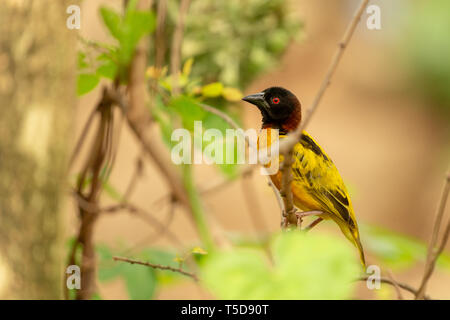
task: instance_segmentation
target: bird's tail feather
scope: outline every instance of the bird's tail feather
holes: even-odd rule
[[[355,245],[355,246],[358,250],[360,258],[361,263],[363,266],[365,271],[366,268],[365,257],[363,248],[360,239],[359,235],[358,228],[350,228],[346,223],[339,221],[338,224],[341,230],[349,241]]]

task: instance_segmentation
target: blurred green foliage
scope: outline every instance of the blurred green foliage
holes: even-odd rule
[[[194,58],[196,63],[193,69],[193,76],[202,78],[204,82],[220,82],[230,86],[243,88],[262,72],[274,66],[291,41],[297,36],[301,26],[300,19],[294,14],[291,1],[281,0],[229,0],[225,1],[207,0],[191,2],[186,22],[182,51],[183,59]],[[171,39],[174,27],[178,18],[179,1],[168,0],[168,25],[166,36]],[[169,61],[169,53],[167,53],[167,61]],[[172,40],[167,40],[169,46]]]
[[[358,277],[361,267],[357,259],[354,249],[343,239],[316,233],[302,233],[295,231],[276,235],[270,243],[269,250],[247,248],[237,248],[233,250],[214,252],[201,263],[201,278],[207,288],[219,299],[346,299],[351,298],[355,284],[354,280]]]
[[[403,234],[377,226],[363,224],[360,226],[364,248],[379,259],[385,267],[399,270],[413,267],[416,263],[425,261],[427,250],[427,245],[423,242]],[[437,266],[450,271],[450,256],[447,252],[442,253],[437,262]]]
[[[418,1],[410,3],[412,10],[408,17],[409,33],[407,50],[412,60],[412,66],[416,76],[416,80],[420,90],[433,99],[438,107],[442,108],[450,116],[450,38],[449,34],[450,30],[450,20],[449,16],[450,8],[450,1],[446,0],[436,0],[432,1]]]
[[[122,254],[119,250],[115,251],[106,245],[98,245],[96,250],[99,257],[98,278],[100,282],[108,282],[117,279],[122,279],[125,283],[128,295],[130,299],[137,300],[151,299],[155,297],[156,292],[159,285],[167,285],[178,281],[185,278],[181,275],[173,272],[154,269],[146,266],[117,261],[113,261],[113,256]],[[148,261],[157,264],[178,268],[179,264],[176,260],[176,254],[170,251],[155,249],[144,249],[137,253],[133,254],[133,258],[142,261]]]

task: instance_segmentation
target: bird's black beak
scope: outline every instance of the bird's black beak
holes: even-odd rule
[[[261,111],[265,111],[267,112],[269,107],[267,103],[264,98],[264,93],[260,92],[261,93],[252,94],[244,97],[242,100],[250,103],[258,107]]]

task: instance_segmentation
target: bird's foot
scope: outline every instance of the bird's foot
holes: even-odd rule
[[[323,221],[323,218],[319,217],[317,219],[312,222],[306,227],[303,229],[306,233],[307,232],[310,230],[322,221]]]
[[[297,215],[298,212],[296,208],[292,208],[289,212],[287,212],[284,210],[282,211],[282,215],[281,226],[284,230],[288,228],[289,226],[289,217],[293,215]]]
[[[295,214],[297,218],[297,229],[301,230],[301,228],[302,222],[304,217],[311,216],[316,216],[321,214],[324,212],[317,210],[312,210],[314,211],[296,212]],[[306,227],[305,231],[309,230],[316,225],[323,219],[319,217],[320,218],[316,220],[307,227]]]

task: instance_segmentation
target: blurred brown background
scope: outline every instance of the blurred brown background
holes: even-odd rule
[[[432,107],[433,102],[418,96],[411,86],[408,56],[403,44],[404,20],[407,9],[404,1],[386,1],[373,1],[381,7],[381,30],[370,30],[366,28],[365,14],[338,68],[337,72],[308,129],[309,132],[331,157],[348,185],[358,220],[383,226],[428,241],[449,156],[449,122]],[[358,1],[301,0],[295,2],[295,8],[306,26],[300,41],[292,44],[277,67],[253,83],[246,93],[253,93],[271,86],[284,86],[300,97],[304,109],[309,106],[322,80],[332,56]],[[210,217],[216,220],[226,232],[255,233],[241,190],[241,181],[237,180],[224,188],[205,197],[205,206]],[[155,232],[149,226],[125,214],[117,213],[107,217],[103,217],[97,226],[96,241],[114,246],[121,242],[131,246],[166,246],[171,244],[162,238],[152,243],[142,242]],[[131,199],[163,221],[168,211],[167,205],[156,205],[154,201],[169,191],[156,170],[146,162],[144,175]],[[123,193],[134,170],[139,149],[134,138],[124,125],[120,139],[119,151],[110,182]],[[99,18],[98,9],[101,4],[119,8],[122,1],[91,0],[83,2],[81,35],[89,39],[103,41],[108,40]],[[276,201],[264,178],[257,173],[253,178],[256,192],[261,204],[261,217],[272,231],[279,230],[279,211]],[[209,294],[200,290],[197,285],[186,282],[159,290],[157,297],[161,299],[210,298]],[[177,208],[170,229],[188,244],[198,239],[187,214]],[[99,96],[98,90],[80,98],[77,111],[75,140]],[[449,298],[450,274],[437,270],[429,285],[429,293],[436,298]],[[102,299],[127,299],[126,288],[120,279],[100,285]],[[245,128],[260,128],[260,115],[258,110],[242,103]],[[422,274],[422,266],[418,265],[412,270],[396,275],[398,280],[417,286]],[[220,178],[217,171],[206,166],[197,169],[197,180],[200,185]],[[72,235],[77,224],[75,205],[71,198],[67,204],[67,234]],[[361,286],[358,291],[358,298],[374,298],[373,294]],[[330,225],[325,224],[318,229],[335,229]],[[102,203],[110,201],[105,195]]]

